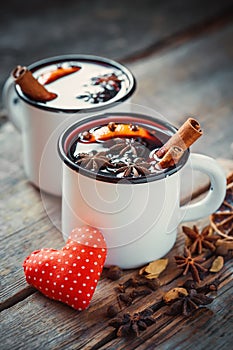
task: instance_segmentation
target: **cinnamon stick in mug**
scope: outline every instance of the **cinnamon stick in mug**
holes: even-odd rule
[[[56,98],[57,94],[50,92],[41,84],[38,81],[26,67],[23,67],[19,65],[13,70],[12,75],[16,84],[18,84],[21,88],[24,94],[28,96],[31,99],[35,101],[42,102],[50,101]]]
[[[164,169],[174,165],[178,163],[182,156],[185,150],[191,146],[203,133],[200,126],[199,122],[193,118],[188,118],[186,121],[170,139],[156,152],[156,156],[161,159],[158,164],[160,168]]]

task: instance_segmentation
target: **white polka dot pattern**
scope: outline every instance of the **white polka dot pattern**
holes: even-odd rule
[[[27,282],[32,285],[45,295],[50,298],[63,302],[78,310],[82,310],[87,308],[91,300],[97,284],[102,272],[103,267],[106,257],[107,250],[105,241],[100,231],[88,226],[84,226],[73,231],[65,246],[60,250],[45,248],[36,251],[26,258],[23,265]]]

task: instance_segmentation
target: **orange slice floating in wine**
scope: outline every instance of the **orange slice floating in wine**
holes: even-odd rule
[[[69,67],[60,67],[53,71],[45,73],[40,76],[38,80],[41,84],[46,85],[51,83],[65,76],[76,72],[80,70],[82,68],[78,66],[71,66]]]
[[[112,125],[103,126],[93,131],[90,135],[87,141],[91,143],[91,142],[100,141],[106,141],[113,138],[125,137],[126,138],[134,138],[138,137],[151,140],[154,141],[155,137],[155,136],[150,133],[149,131],[142,127],[133,124],[114,124],[114,126]]]

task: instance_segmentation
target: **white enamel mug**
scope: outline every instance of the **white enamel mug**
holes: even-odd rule
[[[139,267],[153,260],[163,257],[174,245],[176,238],[178,225],[183,221],[191,221],[207,216],[216,210],[222,202],[225,195],[226,183],[224,173],[214,159],[200,154],[192,154],[187,150],[178,165],[169,169],[162,173],[130,179],[114,178],[85,169],[74,163],[68,158],[67,154],[69,147],[80,132],[84,131],[109,122],[122,123],[142,123],[156,129],[162,130],[171,136],[177,131],[173,126],[160,120],[140,114],[126,113],[113,113],[87,119],[74,124],[65,130],[59,138],[58,150],[63,163],[62,221],[62,231],[65,241],[73,229],[85,224],[95,227],[101,230],[106,240],[108,251],[105,266],[117,265],[124,269]],[[180,196],[181,170],[185,165],[209,175],[211,184],[209,192],[205,198],[194,204],[180,206]]]
[[[46,69],[54,68],[69,63],[74,63],[79,65],[82,69],[73,75],[73,80],[71,85],[65,86],[63,91],[67,101],[65,105],[58,99],[44,103],[33,101],[24,94],[19,86],[15,85],[11,77],[6,81],[3,92],[3,102],[7,110],[9,118],[22,135],[23,151],[23,162],[26,175],[30,182],[43,191],[57,196],[61,196],[62,168],[62,164],[57,154],[57,140],[62,131],[72,123],[83,118],[99,111],[117,109],[124,101],[128,102],[136,87],[136,82],[134,77],[130,71],[120,63],[101,57],[86,55],[63,55],[42,60],[30,65],[28,68],[38,80],[42,74],[46,73]],[[92,81],[93,77],[111,73],[110,72],[118,74],[122,80],[121,88],[117,94],[106,101],[98,103],[87,101],[87,95],[82,98],[72,98],[70,93],[74,90],[79,94],[85,93]],[[56,92],[52,83],[47,87],[49,91]],[[61,77],[58,84],[63,84],[64,80]]]

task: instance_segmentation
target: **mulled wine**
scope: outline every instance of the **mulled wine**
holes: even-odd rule
[[[112,121],[107,124],[96,126],[90,129],[82,130],[69,145],[67,156],[72,162],[83,168],[95,173],[106,175],[110,177],[125,178],[135,178],[147,176],[157,173],[161,173],[163,170],[157,166],[159,159],[156,158],[155,152],[168,140],[169,136],[164,130],[157,129],[142,123],[116,123]]]
[[[102,107],[107,104],[120,101],[127,98],[132,93],[134,84],[134,79],[128,70],[120,64],[109,60],[96,57],[81,56],[76,58],[71,59],[65,58],[56,60],[30,68],[33,76],[48,90],[58,96],[50,101],[36,103],[51,108],[81,110],[87,110],[98,107]]]

